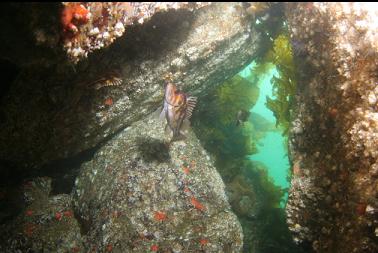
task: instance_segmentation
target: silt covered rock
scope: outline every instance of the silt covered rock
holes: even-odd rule
[[[168,144],[169,136],[164,135],[164,124],[158,120],[155,113],[147,118],[132,125],[117,135],[96,153],[93,159],[82,166],[82,171],[75,184],[74,195],[75,209],[86,228],[88,242],[88,246],[98,251],[110,247],[117,252],[146,252],[159,249],[163,252],[198,252],[202,250],[209,252],[241,252],[243,237],[240,224],[236,217],[231,211],[225,194],[223,181],[214,167],[211,159],[204,150],[192,132],[188,133],[185,142],[181,141]]]
[[[12,253],[15,252],[81,252],[83,248],[82,240],[79,223],[75,219],[73,211],[71,207],[71,199],[70,195],[64,194],[55,195],[50,197],[49,194],[51,190],[51,179],[44,177],[24,182],[21,187],[22,197],[25,202],[25,206],[16,218],[10,221],[3,223],[0,227],[1,231],[0,240],[0,251]]]

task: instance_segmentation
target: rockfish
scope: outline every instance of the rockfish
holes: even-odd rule
[[[239,110],[237,114],[236,125],[237,126],[241,125],[242,123],[247,121],[250,115],[250,112],[243,109],[241,110]]]
[[[189,119],[196,104],[197,98],[188,95],[178,90],[176,86],[172,82],[167,82],[165,86],[164,106],[160,116],[161,119],[167,119],[166,131],[168,126],[172,130],[173,134],[171,142],[183,139],[186,137],[181,133],[182,128],[184,124],[189,123]]]

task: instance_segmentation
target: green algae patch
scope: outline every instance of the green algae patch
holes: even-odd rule
[[[284,210],[280,208],[280,204],[285,194],[285,190],[281,187],[274,184],[274,181],[268,167],[262,163],[249,160],[250,156],[258,153],[258,143],[266,137],[267,132],[276,132],[280,130],[275,127],[273,113],[264,106],[265,100],[265,95],[262,78],[270,81],[271,73],[275,66],[268,62],[263,65],[255,65],[261,69],[258,76],[248,67],[238,75],[221,84],[204,96],[199,98],[198,106],[193,115],[193,129],[203,145],[215,159],[215,164],[225,183],[229,201],[243,228],[244,240],[244,252],[267,252],[279,249],[281,245],[285,245],[292,252],[296,252],[290,240],[288,231],[285,222]],[[239,110],[247,110],[251,113],[248,119],[239,125],[236,124],[237,116]],[[251,110],[257,106],[258,100],[264,102],[259,106],[265,108],[264,112],[272,114],[268,118]],[[267,236],[271,229],[274,236]],[[276,224],[283,224],[277,228]]]
[[[240,110],[248,111],[257,101],[259,94],[259,90],[256,83],[237,75],[219,86],[219,87],[208,94],[203,99],[206,103],[200,103],[195,113],[193,125],[194,130],[205,146],[210,152],[218,157],[244,157],[252,154],[256,152],[256,147],[252,136],[253,125],[247,121],[238,127],[236,123],[237,121],[237,115]]]

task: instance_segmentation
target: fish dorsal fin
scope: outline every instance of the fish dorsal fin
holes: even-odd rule
[[[188,97],[187,100],[187,105],[185,119],[189,119],[192,115],[192,113],[197,101],[197,97]]]

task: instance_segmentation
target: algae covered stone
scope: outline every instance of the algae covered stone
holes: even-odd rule
[[[243,244],[243,237],[241,227],[236,217],[231,211],[225,194],[223,182],[209,157],[191,131],[186,140],[168,144],[169,136],[164,136],[164,124],[157,119],[157,114],[153,114],[144,120],[135,123],[117,135],[97,152],[92,160],[83,164],[81,173],[76,182],[74,193],[75,210],[87,226],[88,247],[100,250],[111,244],[114,250],[132,252],[148,252],[152,246],[167,251],[182,247],[186,252],[205,250],[209,252],[240,252]]]

